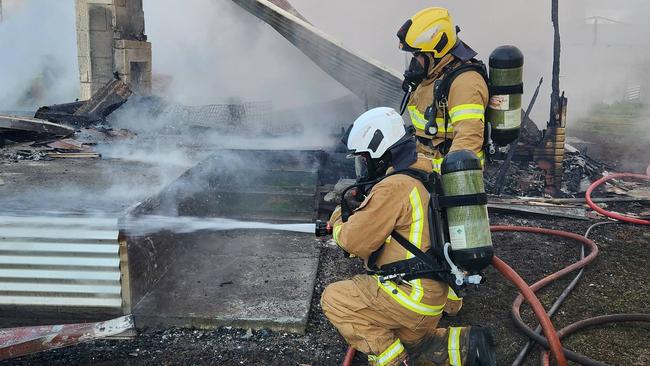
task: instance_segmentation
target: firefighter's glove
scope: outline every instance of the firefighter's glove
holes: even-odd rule
[[[365,197],[361,194],[359,188],[352,188],[346,192],[342,199],[347,203],[347,207],[350,211],[350,214],[360,206],[363,201]]]

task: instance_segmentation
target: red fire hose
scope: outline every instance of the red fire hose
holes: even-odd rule
[[[357,350],[350,346],[347,351],[343,362],[343,366],[351,366]]]
[[[598,248],[594,242],[581,235],[562,231],[533,227],[492,226],[492,231],[517,231],[558,236],[575,240],[583,244],[589,250],[589,254],[585,257],[565,268],[546,277],[532,285],[530,289],[534,292],[554,281],[565,276],[570,273],[585,266],[594,260],[598,252]],[[512,312],[516,325],[529,337],[533,339],[537,342],[547,347],[550,345],[546,338],[529,328],[523,321],[520,314],[520,308],[525,297],[520,294],[513,303],[512,308]],[[564,349],[563,353],[569,359],[579,363],[583,363],[589,359],[570,350]],[[526,298],[529,303],[531,302]]]
[[[618,220],[629,223],[644,225],[650,225],[650,220],[648,220],[633,218],[616,213],[605,210],[594,203],[591,198],[591,194],[595,188],[607,181],[618,178],[627,178],[650,179],[650,165],[647,170],[648,175],[624,173],[611,174],[596,181],[587,189],[585,197],[587,204],[594,210],[605,216]]]
[[[559,366],[567,366],[568,363],[562,351],[562,346],[559,338],[552,323],[539,299],[535,295],[531,287],[509,266],[495,255],[491,264],[507,279],[512,283],[516,285],[522,296],[526,298],[527,302],[529,303],[541,325],[550,347],[553,354],[556,359]]]
[[[558,336],[562,338],[586,328],[610,323],[621,322],[641,322],[650,323],[650,314],[615,314],[613,315],[607,315],[589,318],[576,322],[558,331]],[[542,350],[541,353],[541,366],[550,366],[550,359],[548,351]],[[600,364],[602,363],[581,363],[584,365],[591,365]]]

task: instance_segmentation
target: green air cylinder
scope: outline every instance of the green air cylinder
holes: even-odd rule
[[[490,99],[487,112],[487,119],[491,124],[491,136],[494,143],[500,146],[505,146],[512,142],[518,137],[521,126],[522,118],[521,110],[523,89],[523,71],[524,57],[521,51],[515,46],[506,45],[497,48],[490,54],[489,62]]]
[[[463,202],[454,207],[446,207],[446,216],[449,232],[449,237],[451,245],[451,258],[456,265],[465,270],[472,272],[477,272],[489,265],[493,255],[493,250],[486,203],[473,203]],[[482,168],[479,158],[472,152],[468,150],[451,151],[443,160],[441,168],[441,184],[444,197],[473,195],[485,193]]]

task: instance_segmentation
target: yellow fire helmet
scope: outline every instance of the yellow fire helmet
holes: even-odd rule
[[[404,51],[413,52],[432,52],[435,58],[441,58],[447,54],[454,46],[457,40],[457,32],[451,16],[447,9],[438,7],[430,7],[422,10],[416,14],[401,27],[397,34],[400,41],[400,49]]]

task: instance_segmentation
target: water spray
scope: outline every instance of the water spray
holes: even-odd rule
[[[315,223],[299,223],[283,224],[247,221],[241,221],[223,218],[206,218],[187,216],[180,216],[176,217],[152,215],[146,215],[144,216],[132,217],[124,221],[120,228],[127,231],[131,234],[140,235],[151,234],[163,230],[181,234],[190,233],[203,230],[214,231],[241,230],[261,230],[284,231],[302,233],[315,234],[319,236],[327,235],[327,224],[319,221]]]

